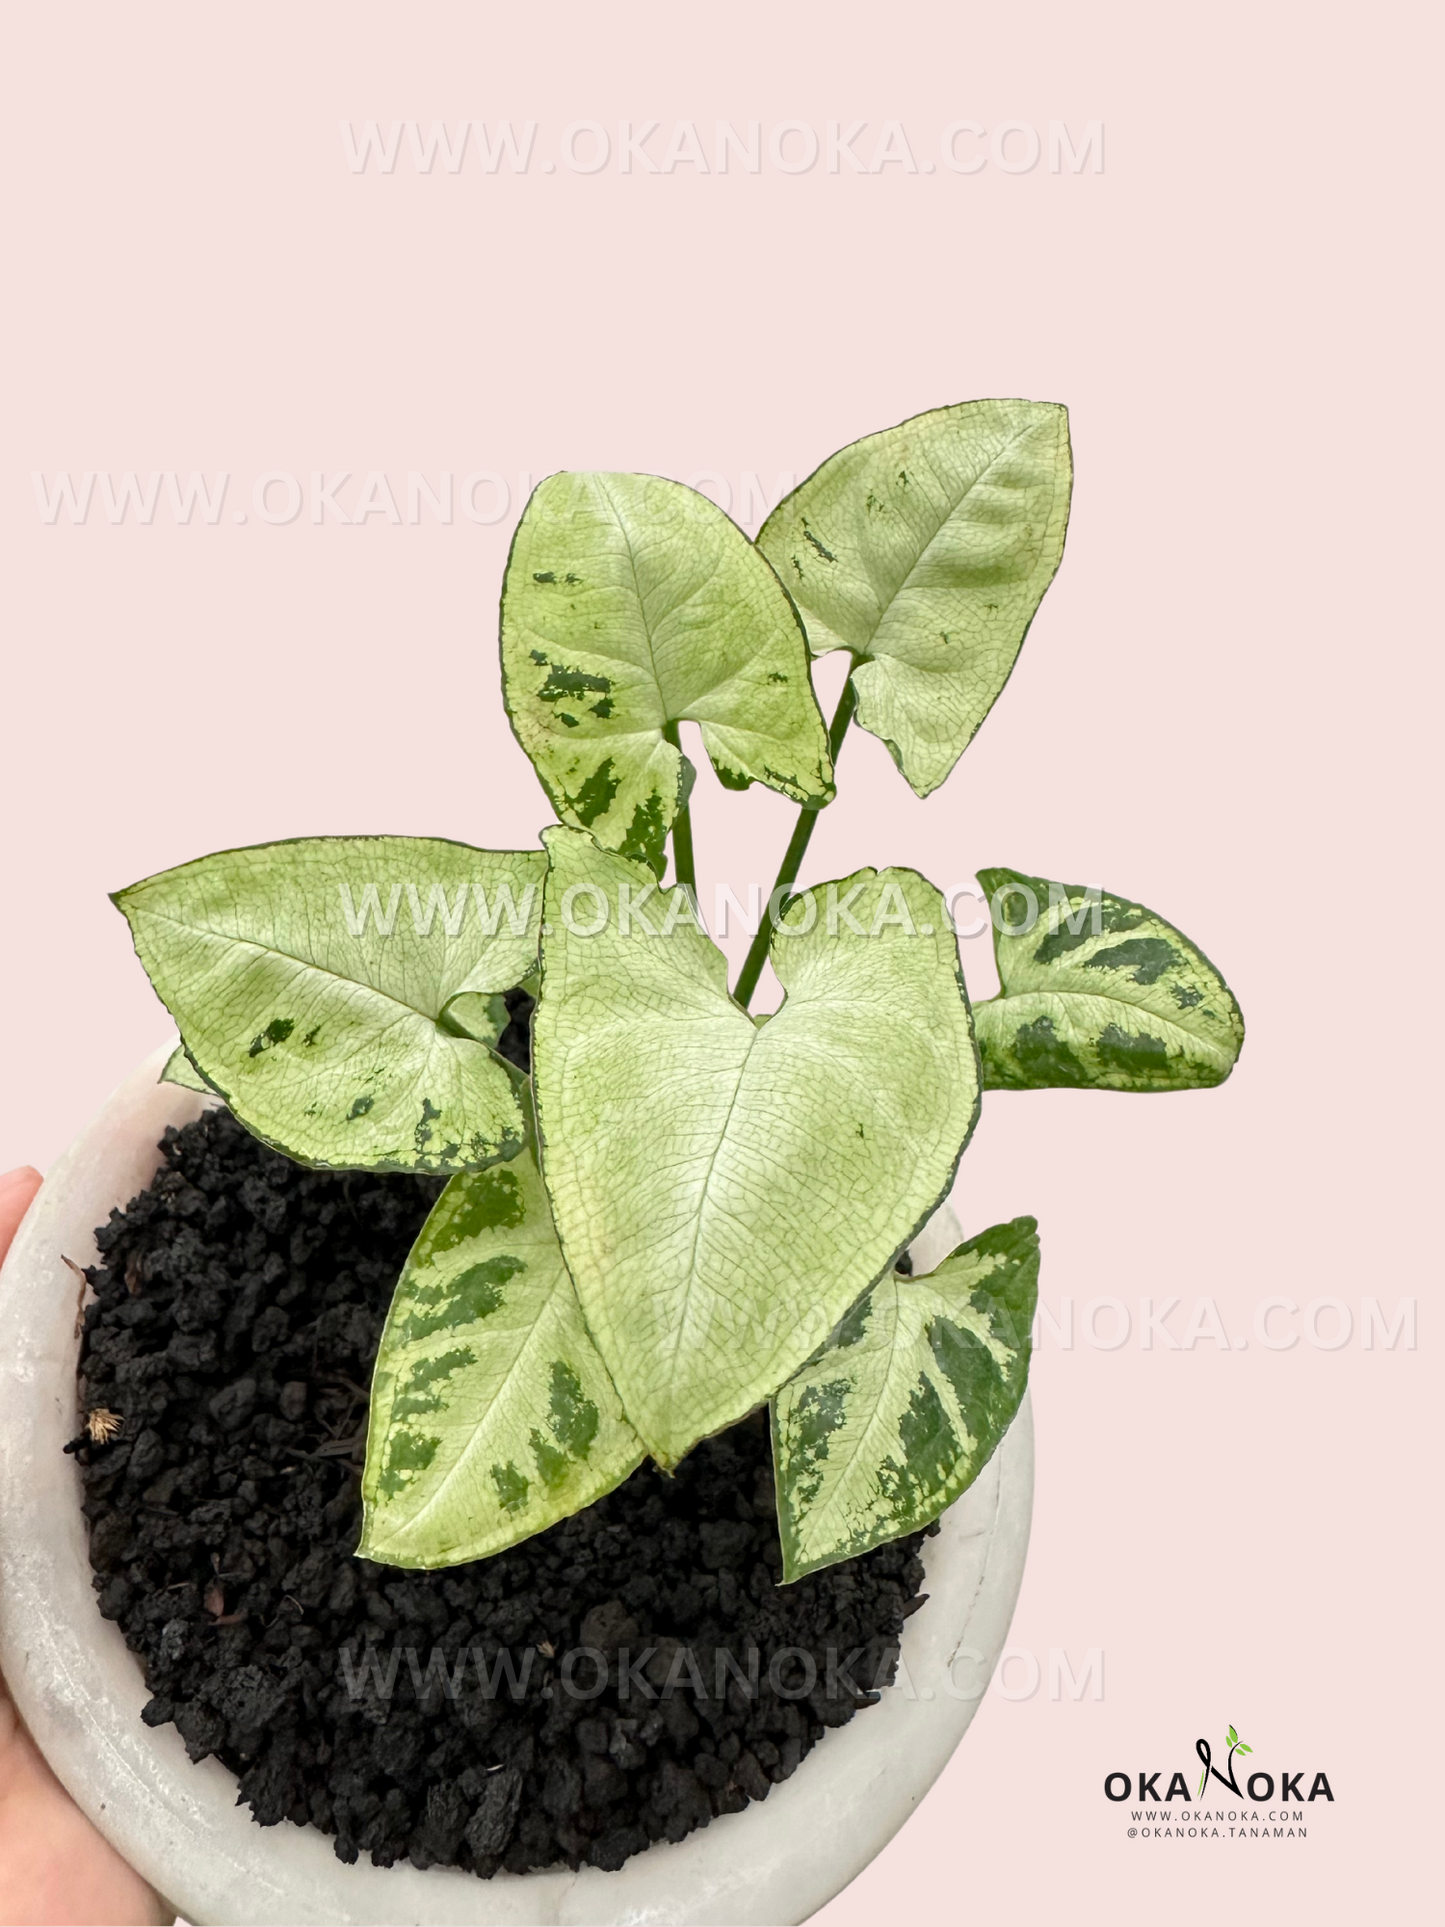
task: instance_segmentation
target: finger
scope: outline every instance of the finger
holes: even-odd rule
[[[18,1227],[42,1182],[40,1173],[27,1165],[0,1176],[0,1261],[2,1261]]]
[[[53,1775],[0,1688],[0,1927],[78,1927],[104,1921],[119,1927],[154,1927],[173,1918],[150,1888],[93,1827]]]
[[[81,1923],[99,1921],[146,1924],[170,1919],[157,1897],[80,1812],[55,1777],[26,1730],[0,1678],[0,1927],[10,1923]],[[41,1185],[41,1175],[29,1166],[0,1175],[0,1261],[4,1258],[19,1225]]]

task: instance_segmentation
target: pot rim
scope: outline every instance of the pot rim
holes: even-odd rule
[[[326,1834],[287,1823],[262,1831],[236,1802],[236,1778],[215,1758],[192,1764],[174,1727],[146,1728],[138,1716],[150,1693],[117,1625],[100,1617],[92,1587],[77,1463],[60,1449],[78,1428],[75,1379],[82,1294],[70,1265],[96,1262],[93,1228],[150,1183],[163,1127],[196,1118],[211,1100],[158,1081],[174,1038],[126,1078],[54,1167],[24,1220],[0,1277],[0,1670],[33,1737],[81,1809],[132,1865],[194,1923],[503,1923],[768,1923],[805,1921],[875,1858],[924,1797],[966,1731],[1003,1649],[1021,1582],[1032,1508],[1033,1436],[1028,1397],[992,1459],[924,1547],[928,1604],[904,1623],[899,1681],[845,1726],[826,1733],[792,1776],[740,1813],[720,1816],[679,1843],[655,1843],[612,1874],[593,1867],[479,1877],[459,1869],[340,1863]],[[946,1203],[911,1247],[919,1274],[938,1262],[963,1235]],[[965,1657],[975,1671],[965,1689],[951,1670]]]

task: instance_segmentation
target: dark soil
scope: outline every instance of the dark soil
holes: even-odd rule
[[[902,1620],[921,1603],[920,1535],[782,1588],[766,1420],[759,1414],[696,1449],[670,1480],[647,1466],[589,1510],[492,1559],[424,1575],[356,1560],[366,1393],[385,1308],[410,1245],[440,1187],[435,1180],[310,1172],[262,1146],[220,1109],[166,1138],[155,1182],[102,1230],[81,1359],[82,1411],[91,1421],[77,1442],[101,1613],[121,1624],[150,1684],[149,1724],[175,1721],[194,1759],[218,1755],[262,1825],[287,1819],[332,1833],[341,1858],[456,1864],[483,1874],[586,1862],[614,1870],[633,1853],[760,1799],[892,1676]]]

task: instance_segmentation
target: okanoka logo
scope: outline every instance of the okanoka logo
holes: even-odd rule
[[[1234,1726],[1230,1725],[1227,1730],[1228,1752],[1225,1759],[1225,1768],[1223,1773],[1213,1764],[1210,1742],[1205,1738],[1196,1739],[1196,1752],[1203,1764],[1197,1797],[1202,1797],[1211,1776],[1227,1787],[1238,1797],[1245,1797],[1237,1783],[1234,1770],[1235,1754],[1250,1755],[1254,1749],[1240,1739]]]
[[[1322,1800],[1333,1803],[1335,1796],[1326,1770],[1277,1766],[1270,1770],[1247,1766],[1255,1748],[1241,1738],[1234,1724],[1228,1726],[1219,1760],[1209,1737],[1198,1737],[1193,1745],[1201,1770],[1191,1791],[1192,1768],[1187,1776],[1183,1768],[1111,1772],[1105,1776],[1104,1793],[1111,1802],[1122,1803],[1132,1799],[1166,1806],[1178,1799],[1192,1809],[1209,1800],[1222,1798],[1220,1790],[1245,1806],[1266,1806],[1277,1801],[1281,1809]],[[1249,1819],[1257,1816],[1232,1812],[1227,1815],[1193,1815],[1197,1818]],[[1292,1815],[1270,1813],[1270,1819]]]

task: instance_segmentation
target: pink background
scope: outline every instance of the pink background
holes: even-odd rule
[[[901,861],[952,884],[995,862],[1124,891],[1174,919],[1225,968],[1250,1025],[1241,1069],[1222,1091],[1151,1100],[1061,1093],[990,1098],[956,1196],[969,1231],[1024,1210],[1041,1219],[1046,1302],[1181,1298],[1174,1336],[1206,1297],[1241,1347],[1041,1346],[1034,1374],[1040,1469],[1033,1546],[1011,1642],[1045,1668],[1033,1698],[991,1696],[919,1817],[822,1917],[835,1927],[909,1918],[1140,1921],[1424,1919],[1439,1591],[1436,1251],[1421,1235],[1439,1177],[1433,1109],[1439,892],[1422,843],[1438,760],[1437,598],[1426,594],[1439,423],[1431,177],[1439,174],[1424,7],[893,4],[605,7],[33,7],[4,23],[4,727],[0,985],[6,1010],[0,1164],[46,1163],[166,1027],[105,892],[212,848],[322,831],[440,833],[502,847],[532,840],[548,812],[499,706],[494,609],[521,476],[580,466],[799,477],[842,442],[945,400],[1015,394],[1068,402],[1079,478],[1067,556],[1003,699],[950,784],[920,804],[870,737],[851,737],[807,874]],[[905,123],[920,171],[708,174],[541,171],[567,121],[624,119],[697,122],[710,157],[714,119],[825,122]],[[1194,1766],[1193,1740],[1234,1722],[1265,1770],[1325,1768],[1337,1801],[1309,1807],[1306,1841],[1132,1841],[1103,1775]],[[510,477],[513,511],[497,525],[452,524],[265,527],[250,508],[256,474],[320,470],[386,471]],[[373,118],[539,121],[529,172],[349,171],[338,125]],[[41,519],[31,471],[231,471],[219,520]],[[947,122],[1105,123],[1103,172],[924,172]],[[703,886],[770,879],[792,812],[765,792],[727,797],[704,770],[695,811]],[[1253,1334],[1257,1305],[1272,1294],[1351,1306],[1352,1341],[1270,1353]],[[1364,1296],[1419,1299],[1417,1349],[1363,1348]],[[1104,1652],[1104,1698],[1049,1699],[1048,1651]],[[981,939],[963,947],[976,995],[994,981]]]

